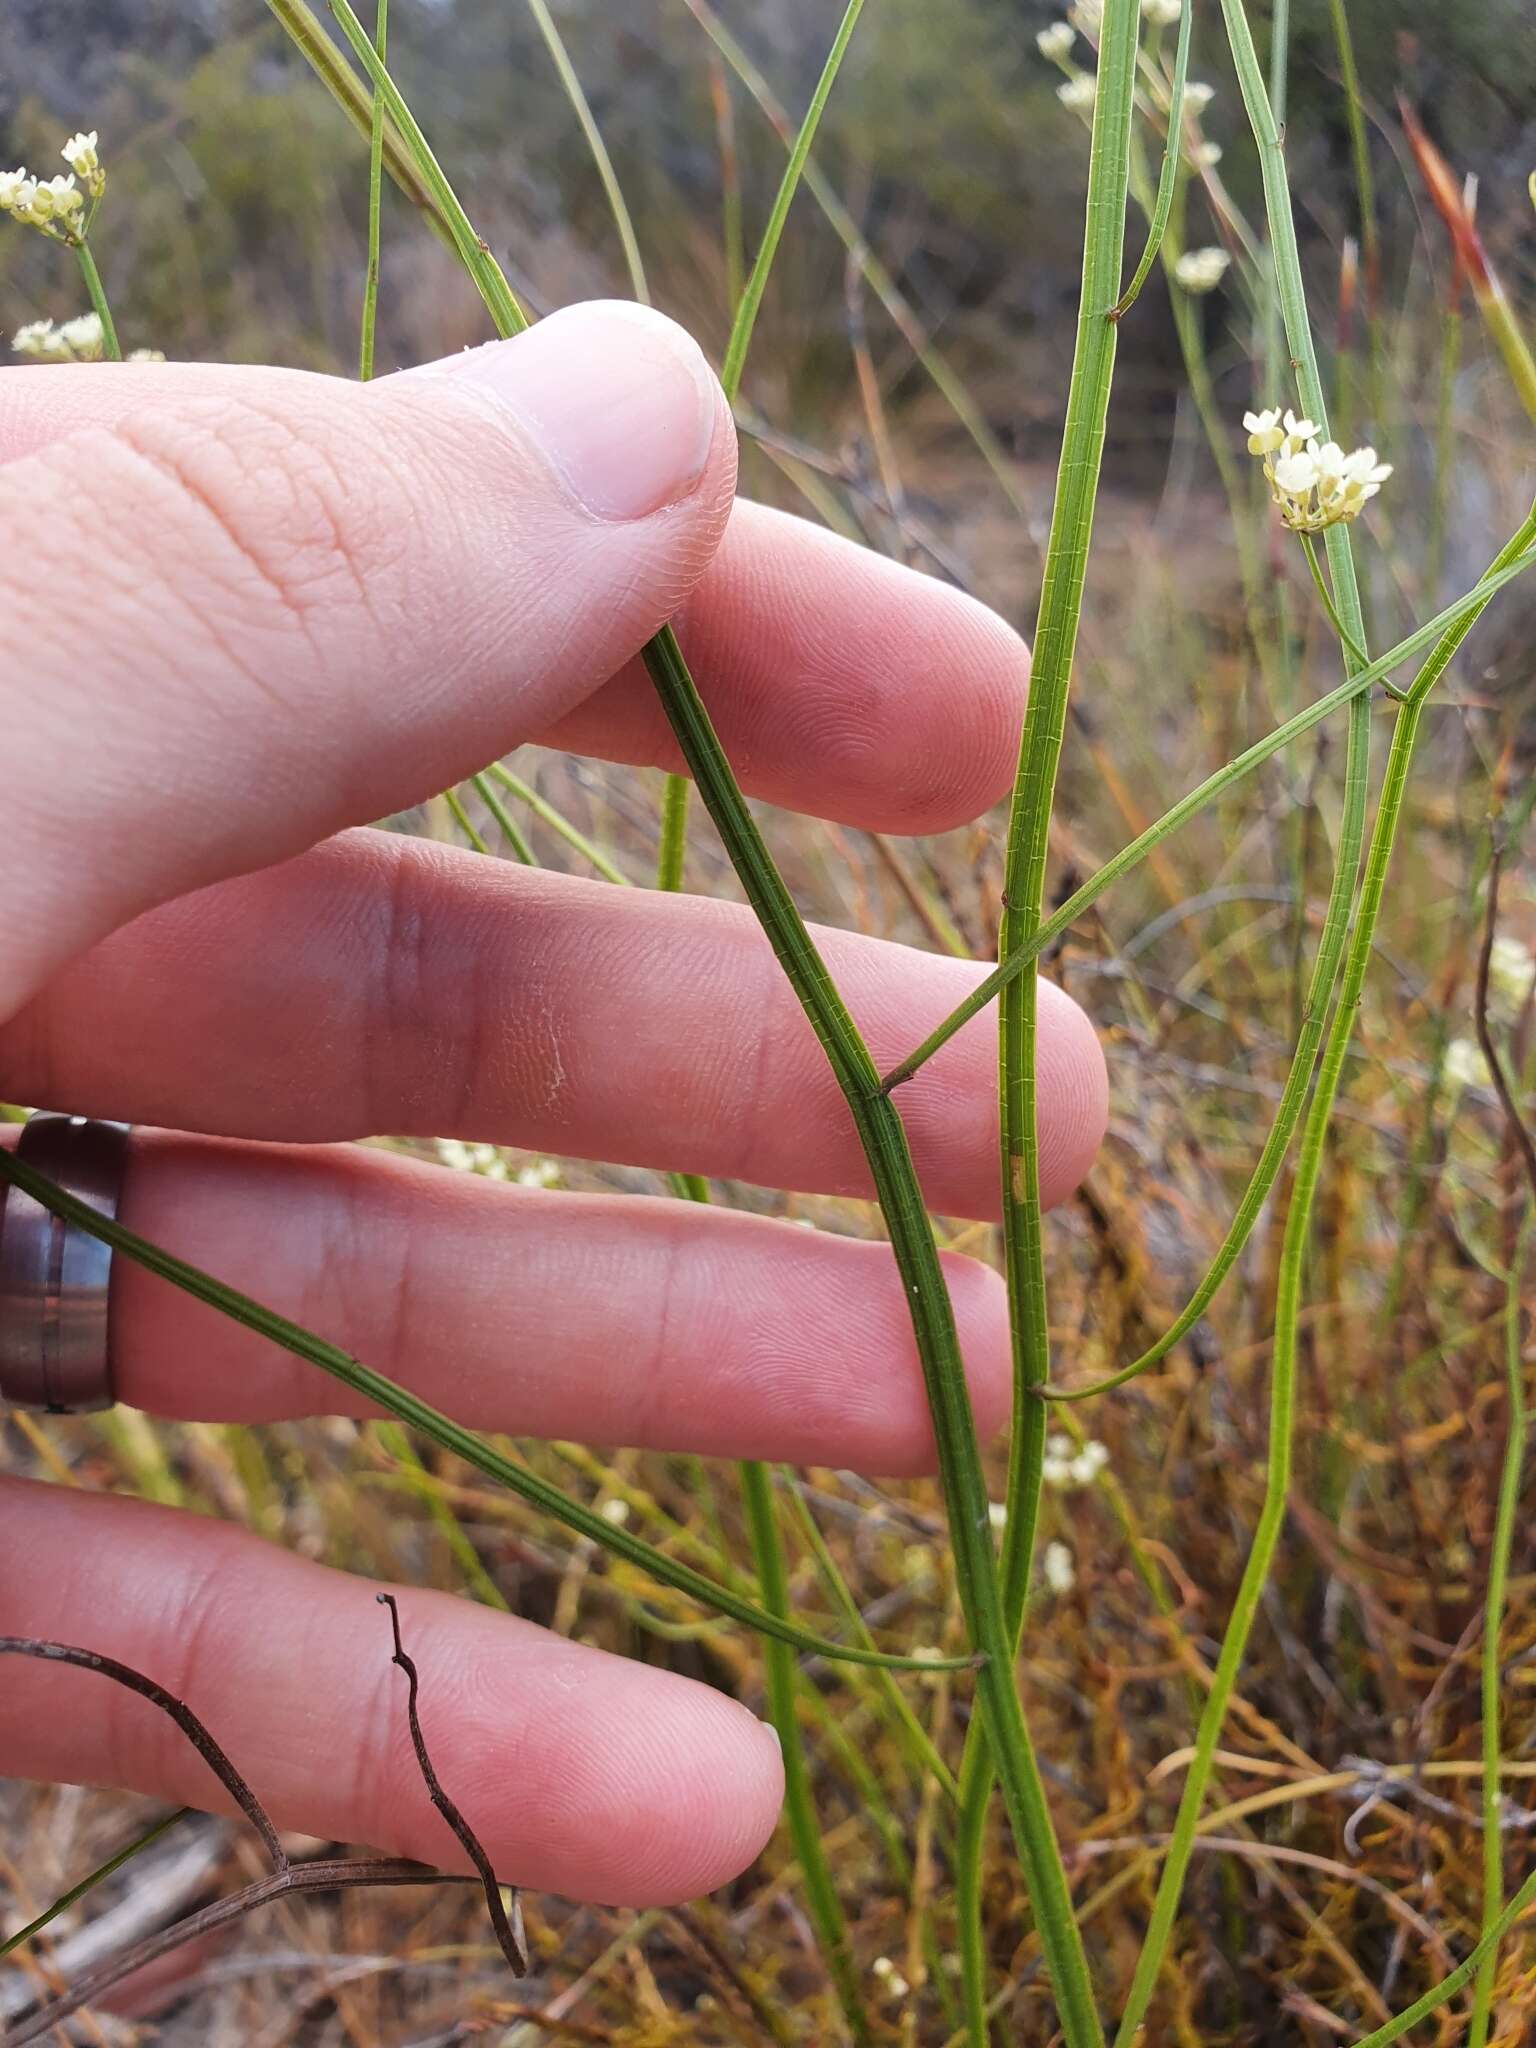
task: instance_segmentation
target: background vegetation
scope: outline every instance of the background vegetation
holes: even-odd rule
[[[1489,850],[1489,822],[1536,766],[1536,610],[1518,584],[1474,637],[1431,717],[1320,1206],[1302,1356],[1305,1427],[1281,1556],[1227,1731],[1216,1797],[1149,2039],[1243,2043],[1356,2039],[1464,1955],[1481,1916],[1479,1632],[1506,1424],[1504,1278],[1526,1188],[1498,1102],[1467,1056]],[[872,0],[828,118],[817,159],[1006,452],[1003,488],[846,263],[843,246],[803,194],[773,277],[744,391],[746,485],[974,589],[1027,630],[1034,610],[1075,310],[1086,136],[1033,43],[1046,12],[998,0]],[[1483,234],[1517,309],[1535,298],[1536,28],[1522,0],[1349,4],[1374,185],[1363,209],[1327,3],[1293,9],[1287,157],[1340,439],[1372,439],[1399,470],[1359,546],[1374,644],[1383,645],[1469,583],[1530,498],[1532,426],[1482,334],[1405,148],[1395,95],[1415,103],[1458,173],[1478,176]],[[1084,919],[1048,963],[1101,1024],[1116,1096],[1110,1143],[1081,1195],[1049,1226],[1057,1378],[1104,1374],[1161,1334],[1210,1260],[1281,1088],[1327,879],[1341,735],[1328,727],[1192,825]],[[127,346],[351,371],[364,270],[365,151],[253,0],[12,5],[0,20],[0,157],[31,160],[83,122],[111,144],[114,187],[98,250]],[[1208,1664],[1240,1573],[1259,1493],[1277,1231],[1264,1223],[1216,1304],[1163,1369],[1073,1415],[1110,1455],[1097,1474],[1048,1489],[1041,1536],[1070,1555],[1029,1631],[1030,1705],[1097,1977],[1129,1977]],[[636,1915],[529,1902],[538,1972],[516,2002],[476,1910],[452,1894],[307,1904],[184,1966],[163,2038],[252,2042],[837,2041],[841,2032],[783,1838],[736,1888],[685,1913]],[[1260,669],[1223,490],[1156,276],[1126,326],[1053,853],[1056,900],[1186,789],[1332,677],[1329,636],[1290,550],[1271,550]],[[452,1587],[761,1700],[757,1647],[384,1426],[161,1427],[126,1413],[46,1431],[10,1417],[8,1464],[230,1515],[345,1568]],[[655,297],[719,352],[731,302],[722,206],[735,150],[750,252],[783,163],[781,143],[681,0],[577,0],[558,15],[635,216]],[[510,275],[538,308],[626,284],[603,191],[522,0],[395,0],[391,63]],[[818,1671],[802,1697],[833,1866],[881,2036],[927,2046],[953,2032],[947,1805],[867,1673]],[[907,846],[767,812],[764,827],[803,908],[820,919],[985,956],[999,923],[1000,821]],[[869,1618],[916,1641],[961,1641],[934,1489],[818,1471],[779,1481],[799,1605],[831,1611],[794,1503],[807,1507]],[[666,1545],[683,1530],[744,1560],[733,1489],[686,1460],[526,1445],[538,1469]],[[481,339],[484,315],[452,261],[390,193],[380,307],[381,370]],[[20,1922],[143,1822],[122,1799],[14,1788],[0,1863]],[[1536,1822],[1536,1608],[1527,1480],[1502,1639],[1507,1865],[1523,1875]],[[514,763],[637,883],[654,871],[656,793],[646,777],[529,751]],[[822,0],[722,1],[719,14],[797,120],[834,24]],[[1003,2039],[1046,2042],[1052,2024],[1005,1834],[998,1832],[986,1896]],[[1237,284],[1190,302],[1232,451],[1256,387],[1254,314]],[[230,1884],[244,1868],[236,1830],[188,1820],[124,1874],[127,1901]],[[81,310],[71,272],[35,236],[0,239],[0,329]],[[1236,205],[1257,216],[1257,175],[1215,19],[1197,24],[1195,73],[1217,87],[1206,121]],[[942,1678],[902,1686],[946,1761],[957,1766],[968,1690]],[[1529,1961],[1514,1940],[1503,1950],[1494,2039],[1525,2040],[1536,2012]],[[730,1188],[729,1198],[849,1233],[875,1227],[862,1206]],[[1518,945],[1536,937],[1536,873],[1511,851],[1500,928]],[[1531,1001],[1511,978],[1496,1025],[1529,1076]],[[688,884],[734,894],[732,872],[700,824]],[[651,1176],[559,1162],[561,1184],[653,1187]],[[1346,238],[1380,249],[1376,275],[1340,291]],[[563,840],[534,822],[540,860],[589,871]],[[1459,2039],[1466,2008],[1453,2002],[1423,2038]],[[961,1224],[947,1238],[985,1256],[991,1233]],[[453,835],[434,808],[406,826]],[[1191,236],[1216,239],[1193,195]]]

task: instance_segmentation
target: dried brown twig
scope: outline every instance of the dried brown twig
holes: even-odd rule
[[[418,1714],[419,1674],[402,1647],[397,1604],[390,1594],[377,1597],[390,1609],[395,1660],[409,1681],[408,1714],[414,1754],[430,1796],[475,1866],[476,1876],[438,1872],[407,1859],[331,1859],[296,1865],[289,1857],[267,1812],[231,1759],[192,1709],[146,1675],[98,1652],[42,1639],[0,1636],[0,1655],[17,1655],[97,1673],[149,1702],[173,1721],[259,1835],[273,1867],[270,1874],[190,1914],[112,1956],[82,1976],[58,1998],[20,2018],[0,2036],[8,2048],[20,2048],[45,2038],[65,2019],[95,2001],[119,1982],[186,1944],[209,1935],[276,1900],[303,1893],[377,1887],[481,1883],[499,1947],[515,1975],[526,1974],[529,1958],[515,1893],[510,1917],[485,1849],[441,1785],[424,1744]]]

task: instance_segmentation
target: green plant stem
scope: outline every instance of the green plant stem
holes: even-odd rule
[[[1116,2039],[1116,2048],[1130,2048],[1145,2015],[1172,1929],[1220,1734],[1284,1519],[1293,1450],[1299,1315],[1310,1224],[1334,1103],[1362,995],[1420,720],[1426,701],[1476,619],[1475,612],[1447,631],[1427,659],[1398,714],[1372,833],[1344,972],[1301,1142],[1296,1177],[1285,1219],[1274,1324],[1269,1442],[1264,1500],[1199,1726],[1141,1954]],[[1493,565],[1498,568],[1536,541],[1535,507]]]
[[[1372,175],[1360,85],[1345,0],[1329,0],[1330,15],[1344,96],[1359,217],[1370,384],[1369,394],[1372,416],[1378,429],[1382,426],[1383,372],[1378,306],[1380,297],[1381,260]]]
[[[1011,460],[988,423],[985,413],[963,380],[926,333],[919,316],[900,291],[887,268],[874,256],[854,219],[811,157],[804,164],[803,181],[868,285],[930,379],[976,447],[1015,512],[1028,523],[1032,513],[1018,487]],[[684,0],[685,5],[788,149],[794,140],[789,118],[763,76],[706,0]]]
[[[92,307],[101,323],[103,342],[103,355],[108,360],[119,362],[123,360],[121,347],[103,284],[87,239],[83,236],[72,244]]]
[[[554,831],[592,866],[602,878],[618,886],[630,886],[629,879],[598,846],[585,835],[561,812],[531,786],[498,761],[485,771]]]
[[[461,798],[456,790],[444,791],[444,799],[454,819],[474,850],[483,855],[488,855],[490,851],[488,844],[470,818]]]
[[[1010,812],[999,946],[1005,956],[1042,921],[1051,809],[1063,739],[1116,351],[1126,211],[1129,192],[1139,13],[1136,0],[1108,0],[1102,20],[1088,178],[1083,262],[1074,355],[1034,645],[1030,691]],[[1012,1664],[1022,1632],[1038,1514],[1046,1414],[1030,1391],[1049,1375],[1049,1349],[1037,1119],[1038,980],[1032,973],[1010,982],[1001,999],[999,1025],[1000,1152],[1004,1266],[1010,1309],[1013,1403],[1000,1564],[1001,1605]],[[987,2030],[980,1869],[997,1756],[993,1728],[979,1721],[969,1729],[962,1763],[955,1866],[963,2000],[971,2040],[980,2048]],[[1179,137],[1173,132],[1165,170],[1170,206]]]
[[[763,1644],[768,1715],[780,1738],[785,1778],[785,1811],[812,1923],[851,2037],[862,2048],[873,2040],[846,1923],[822,1838],[796,1708],[795,1653],[785,1643],[769,1641]],[[790,1610],[785,1552],[778,1527],[772,1481],[768,1468],[759,1461],[744,1461],[738,1467],[743,1502],[762,1601],[769,1612],[786,1617]]]
[[[909,1054],[882,1079],[887,1093],[902,1085],[1084,913],[1106,890],[1140,864],[1162,841],[1277,752],[1299,738],[1344,705],[1350,704],[1461,618],[1483,606],[1490,596],[1536,563],[1536,552],[1528,552],[1445,608],[1364,669],[1285,722],[1207,778],[1104,864],[1031,935],[1021,943]]]
[[[0,1957],[6,1956],[28,1943],[58,1917],[189,1815],[193,1809],[181,1807],[162,1817],[58,1898],[34,1919],[0,1942]]]
[[[529,842],[519,826],[511,816],[484,772],[471,777],[472,784],[515,858],[522,865],[535,867],[539,865]]]
[[[322,1371],[518,1495],[541,1512],[667,1586],[752,1629],[787,1642],[806,1654],[877,1667],[924,1671],[974,1668],[976,1657],[899,1656],[836,1643],[769,1614],[763,1607],[684,1565],[560,1492],[556,1487],[407,1390],[319,1336],[96,1211],[10,1151],[0,1148],[0,1181],[20,1187],[39,1204],[182,1291]]]
[[[1504,1804],[1499,1782],[1501,1755],[1500,1644],[1529,1420],[1525,1395],[1522,1349],[1522,1283],[1535,1211],[1528,1206],[1509,1265],[1503,1323],[1507,1426],[1485,1600],[1481,1665],[1482,1819],[1483,1887],[1482,1935],[1489,1940],[1477,1972],[1467,2038],[1468,2048],[1486,2048],[1498,1963],[1498,1940],[1494,1932],[1503,1908]]]
[[[1512,383],[1529,416],[1536,421],[1536,361],[1518,320],[1498,279],[1490,274],[1486,279],[1473,278],[1474,295],[1482,318],[1503,360]]]
[[[1307,564],[1317,593],[1332,627],[1344,649],[1358,668],[1368,666],[1368,656],[1348,632],[1327,586],[1311,535],[1303,532],[1299,537]],[[1384,679],[1383,685],[1392,695],[1401,699],[1402,694]]]
[[[610,156],[588,100],[546,0],[526,0],[589,149],[619,235],[633,296],[642,304],[650,304],[650,294],[633,222]]]
[[[826,105],[861,12],[864,0],[849,1],[791,151],[758,251],[744,287],[721,369],[721,383],[732,402],[739,392],[741,374],[767,280],[783,229]]]
[[[361,380],[367,382],[373,377],[381,247],[381,215],[385,118],[384,101],[376,88],[372,95],[369,144],[368,239],[359,351]],[[376,0],[374,47],[381,65],[387,62],[388,0]]]
[[[685,760],[750,902],[820,1042],[849,1107],[872,1176],[906,1294],[936,1435],[958,1589],[970,1641],[982,1658],[977,1689],[1069,2048],[1092,2048],[1102,2037],[1051,1816],[1014,1681],[1012,1632],[1006,1624],[990,1535],[990,1511],[949,1297],[901,1121],[882,1090],[872,1058],[834,986],[737,786],[670,628],[662,630],[643,655]]]
[[[1118,322],[1137,299],[1162,247],[1172,209],[1183,160],[1182,135],[1184,89],[1186,84],[1194,5],[1186,3],[1180,15],[1168,109],[1165,147],[1145,247],[1130,281],[1116,303],[1110,317]]]
[[[666,892],[679,892],[683,886],[686,856],[690,785],[686,775],[668,773],[664,784],[660,816],[656,884],[657,889]]]
[[[1387,2048],[1444,2004],[1471,1978],[1489,1952],[1536,1902],[1536,1871],[1532,1871],[1492,1927],[1487,1930],[1459,1966],[1390,2022],[1358,2040],[1355,2048]]]

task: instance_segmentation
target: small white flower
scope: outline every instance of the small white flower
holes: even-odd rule
[[[603,1520],[613,1526],[619,1527],[625,1525],[630,1519],[631,1510],[629,1502],[622,1498],[614,1497],[605,1501],[600,1510]]]
[[[1248,450],[1254,455],[1268,454],[1278,450],[1286,437],[1281,422],[1282,416],[1279,407],[1255,412],[1247,412],[1243,417],[1243,424],[1249,435]]]
[[[1038,32],[1036,39],[1039,52],[1049,61],[1062,62],[1069,56],[1075,40],[1076,32],[1070,22],[1061,20]]]
[[[164,350],[145,347],[135,349],[129,352],[126,358],[128,362],[151,363],[164,363],[167,359]]]
[[[77,187],[74,175],[59,174],[47,182],[47,188],[50,194],[55,213],[62,217],[83,209],[85,196]]]
[[[1272,482],[1279,491],[1287,496],[1302,498],[1319,484],[1321,475],[1318,464],[1310,452],[1304,451],[1283,454],[1273,466]]]
[[[557,1163],[548,1159],[538,1159],[521,1167],[515,1176],[517,1184],[524,1187],[546,1189],[558,1184],[561,1177],[561,1169]]]
[[[100,358],[104,342],[102,322],[96,312],[90,312],[63,323],[58,330],[61,339],[78,359],[93,360]]]
[[[1179,22],[1182,12],[1182,0],[1141,0],[1141,14],[1152,26],[1172,26]]]
[[[436,1142],[436,1151],[441,1162],[450,1168],[459,1171],[473,1171],[473,1162],[469,1146],[456,1139],[441,1139]]]
[[[989,1522],[993,1531],[1000,1533],[1006,1528],[1008,1518],[1006,1504],[1002,1502],[989,1502]]]
[[[31,182],[24,167],[19,167],[12,171],[0,171],[0,210],[11,211],[16,208],[22,190]]]
[[[1211,292],[1219,285],[1232,260],[1225,250],[1214,246],[1183,252],[1174,264],[1175,278],[1185,291],[1197,295]]]
[[[1096,76],[1088,73],[1075,73],[1056,88],[1057,97],[1066,108],[1079,113],[1091,113],[1096,99]]]
[[[1208,83],[1202,81],[1188,80],[1184,89],[1183,103],[1186,111],[1196,114],[1203,112],[1210,104],[1215,95],[1215,88]]]
[[[86,178],[99,167],[99,159],[97,151],[98,131],[76,132],[61,148],[60,155],[72,171],[82,178]]]
[[[1192,160],[1198,169],[1213,169],[1221,160],[1223,152],[1220,145],[1213,141],[1201,141],[1192,153]]]
[[[41,320],[24,325],[14,333],[11,344],[13,352],[42,360],[63,358],[65,350],[58,331],[51,320]]]
[[[1446,1079],[1455,1090],[1470,1087],[1486,1087],[1491,1085],[1491,1073],[1481,1048],[1474,1040],[1463,1037],[1451,1041],[1445,1050],[1444,1071]]]
[[[1512,1011],[1518,1010],[1529,995],[1533,978],[1536,973],[1536,956],[1529,945],[1511,937],[1502,936],[1495,938],[1490,954],[1489,969],[1490,992]]]
[[[1075,1484],[1082,1486],[1090,1485],[1109,1462],[1109,1452],[1104,1443],[1091,1439],[1071,1462],[1071,1476]]]
[[[1053,1595],[1063,1596],[1072,1590],[1076,1580],[1075,1566],[1071,1549],[1064,1542],[1052,1541],[1045,1546],[1042,1561],[1042,1573],[1046,1586]]]
[[[879,1955],[871,1965],[872,1973],[880,1982],[887,1995],[894,1999],[903,1999],[909,1995],[910,1986],[890,1958]]]

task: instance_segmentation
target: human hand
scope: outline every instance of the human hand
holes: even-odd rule
[[[733,501],[734,437],[724,400],[692,342],[656,314],[602,304],[558,314],[521,337],[364,387],[280,370],[101,365],[0,372],[0,682],[11,853],[0,876],[0,1096],[136,1124],[119,1210],[124,1223],[339,1343],[477,1428],[908,1473],[934,1456],[901,1287],[887,1249],[692,1204],[511,1189],[342,1141],[378,1133],[459,1136],[822,1192],[868,1192],[853,1128],[819,1048],[752,917],[735,905],[588,883],[356,826],[424,799],[526,740],[672,767],[672,744],[635,651],[672,616],[747,792],[862,828],[922,833],[969,820],[1007,788],[1028,672],[1022,644],[973,601],[782,515]],[[233,1756],[279,1824],[442,1862],[452,1847],[417,1775],[372,1589],[216,1522],[13,1479],[0,1484],[0,1632],[62,1639],[123,1659],[187,1700]],[[742,1869],[773,1828],[782,1784],[773,1734],[723,1694],[433,1592],[401,1596],[437,1766],[507,1881],[618,1904],[696,1896]],[[116,1392],[153,1415],[250,1421],[337,1411],[331,1383],[122,1259],[111,1290]],[[25,1662],[0,1686],[0,1767],[11,1775],[119,1785],[193,1805],[216,1796],[200,1760],[144,1704],[84,1673]],[[978,1022],[930,1062],[899,1098],[931,1205],[946,1213],[996,1213],[995,1036]],[[830,967],[883,1066],[952,1010],[983,970],[853,935],[822,934]],[[1047,986],[1039,1067],[1045,1196],[1059,1200],[1085,1171],[1104,1125],[1103,1064],[1082,1013]],[[1007,1321],[998,1278],[972,1260],[945,1260],[981,1430],[996,1428],[1008,1402]]]

